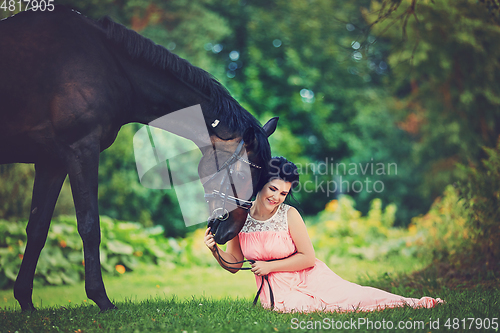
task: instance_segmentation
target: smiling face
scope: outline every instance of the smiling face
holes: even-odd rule
[[[256,203],[268,210],[274,210],[279,204],[283,203],[286,197],[290,191],[292,183],[291,182],[287,182],[281,179],[273,179],[266,183],[259,193],[256,199]]]

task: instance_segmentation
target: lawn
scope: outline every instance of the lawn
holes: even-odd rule
[[[183,300],[176,298],[159,297],[141,301],[127,301],[117,302],[118,309],[99,314],[97,306],[89,304],[49,308],[44,308],[32,313],[25,313],[0,310],[0,331],[5,332],[173,332],[272,332],[295,331],[329,331],[352,332],[353,330],[386,332],[403,331],[417,332],[499,331],[491,328],[497,323],[500,309],[498,301],[500,294],[497,290],[454,290],[443,288],[440,292],[440,296],[446,299],[447,303],[432,309],[422,309],[400,308],[368,313],[343,313],[283,314],[265,310],[259,306],[253,307],[249,299],[231,298],[216,299],[198,296]],[[407,295],[419,297],[418,291]],[[468,318],[481,318],[471,322]],[[488,324],[489,330],[483,329]]]
[[[189,299],[193,297],[210,297],[216,299],[228,297],[237,298],[253,298],[256,291],[256,286],[253,274],[247,271],[232,274],[218,267],[202,267],[198,266],[161,268],[156,266],[142,267],[132,272],[128,272],[119,276],[104,275],[104,281],[109,297],[115,301],[142,301],[153,297],[168,298],[175,296],[179,299]],[[423,267],[424,263],[413,258],[406,258],[396,257],[384,262],[374,262],[348,258],[336,258],[328,263],[333,270],[343,278],[353,282],[364,283],[380,276],[389,274],[408,273]],[[74,285],[52,286],[34,286],[33,301],[37,308],[90,303],[85,294],[83,281]],[[0,290],[0,308],[19,309],[18,303],[13,296],[13,290]]]
[[[34,302],[40,310],[30,313],[21,313],[12,295],[12,290],[0,290],[3,305],[0,311],[0,332],[146,332],[269,332],[292,331],[369,331],[392,332],[396,331],[427,332],[481,331],[498,332],[497,323],[500,311],[500,291],[496,288],[487,287],[479,283],[473,288],[449,288],[435,276],[430,275],[412,276],[406,267],[421,267],[423,263],[399,260],[392,262],[365,262],[354,259],[338,259],[334,270],[346,279],[411,297],[431,296],[444,298],[447,303],[432,309],[420,309],[402,308],[369,313],[348,313],[280,314],[252,306],[252,300],[255,290],[255,280],[250,272],[241,272],[234,275],[214,267],[143,268],[120,276],[104,276],[108,293],[119,309],[100,314],[96,306],[85,297],[83,285],[48,287],[34,287]],[[404,330],[398,329],[400,324]]]
[[[234,275],[214,267],[201,267],[161,269],[154,266],[150,269],[143,267],[134,272],[129,272],[120,276],[113,276],[105,275],[103,279],[109,296],[114,302],[133,301],[140,301],[152,298],[170,298],[175,296],[179,299],[191,298],[192,296],[221,298],[231,296],[250,297],[255,291],[255,281],[252,274],[241,273]],[[54,286],[34,286],[33,299],[34,303],[37,308],[64,306],[79,304],[94,303],[86,298],[83,281],[74,285]],[[0,290],[0,303],[4,309],[6,307],[20,309],[14,297],[12,290]]]

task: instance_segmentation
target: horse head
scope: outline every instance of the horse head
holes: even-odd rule
[[[204,154],[198,169],[200,178],[203,184],[206,200],[209,206],[210,215],[208,219],[208,224],[216,242],[223,245],[238,234],[242,228],[246,220],[248,212],[252,204],[250,200],[259,191],[262,184],[262,180],[268,171],[268,164],[270,157],[270,151],[267,139],[276,129],[278,117],[270,119],[262,128],[248,127],[241,137],[233,140],[214,140],[212,149]]]

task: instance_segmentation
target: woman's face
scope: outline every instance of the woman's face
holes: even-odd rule
[[[273,179],[265,184],[261,191],[259,192],[260,196],[259,199],[261,204],[263,204],[267,209],[272,210],[284,201],[291,188],[291,182],[287,182],[281,179]]]

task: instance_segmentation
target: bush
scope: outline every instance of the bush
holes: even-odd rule
[[[217,264],[203,244],[204,229],[198,229],[184,239],[164,238],[164,229],[160,226],[145,228],[137,223],[115,221],[108,217],[101,216],[101,236],[100,256],[101,264],[103,271],[112,274],[118,274],[134,269],[141,263],[152,265],[168,266],[177,265],[210,265]],[[56,285],[63,284],[71,284],[84,279],[83,245],[77,230],[76,217],[61,216],[52,221],[46,244],[40,255],[35,276],[35,283]],[[26,246],[26,222],[11,222],[0,219],[0,288],[10,287],[13,283],[19,270]]]
[[[354,207],[354,200],[346,195],[337,200],[333,200],[328,203],[325,208],[318,216],[318,221],[312,226],[308,228],[317,256],[328,262],[335,257],[356,257],[361,259],[372,260],[382,259],[394,255],[413,256],[416,250],[411,244],[412,237],[405,228],[393,228],[396,210],[396,205],[390,204],[383,211],[381,199],[374,199],[371,203],[371,207],[367,216],[363,216]]]
[[[440,261],[448,260],[451,255],[452,256],[468,247],[473,230],[468,227],[466,221],[467,212],[465,207],[464,200],[459,197],[459,193],[457,189],[450,185],[445,190],[442,197],[436,198],[429,211],[425,215],[413,218],[409,228],[410,234],[415,235],[413,244],[417,246],[419,254]]]
[[[500,139],[496,149],[484,148],[488,158],[482,161],[480,166],[468,165],[470,166],[458,165],[464,173],[467,179],[454,187],[450,185],[446,189],[443,196],[436,199],[428,213],[423,216],[414,218],[409,228],[410,232],[416,235],[415,243],[418,247],[419,254],[431,257],[435,262],[443,263],[470,275],[482,272],[495,272],[498,268],[498,260],[500,253]]]
[[[472,165],[468,166],[461,166],[462,170],[466,172],[467,181],[460,184],[461,193],[467,207],[467,225],[468,229],[473,231],[471,238],[474,254],[482,258],[487,269],[497,267],[500,255],[500,136],[499,136],[496,148],[483,148],[488,157],[482,160],[482,164],[477,166]]]

